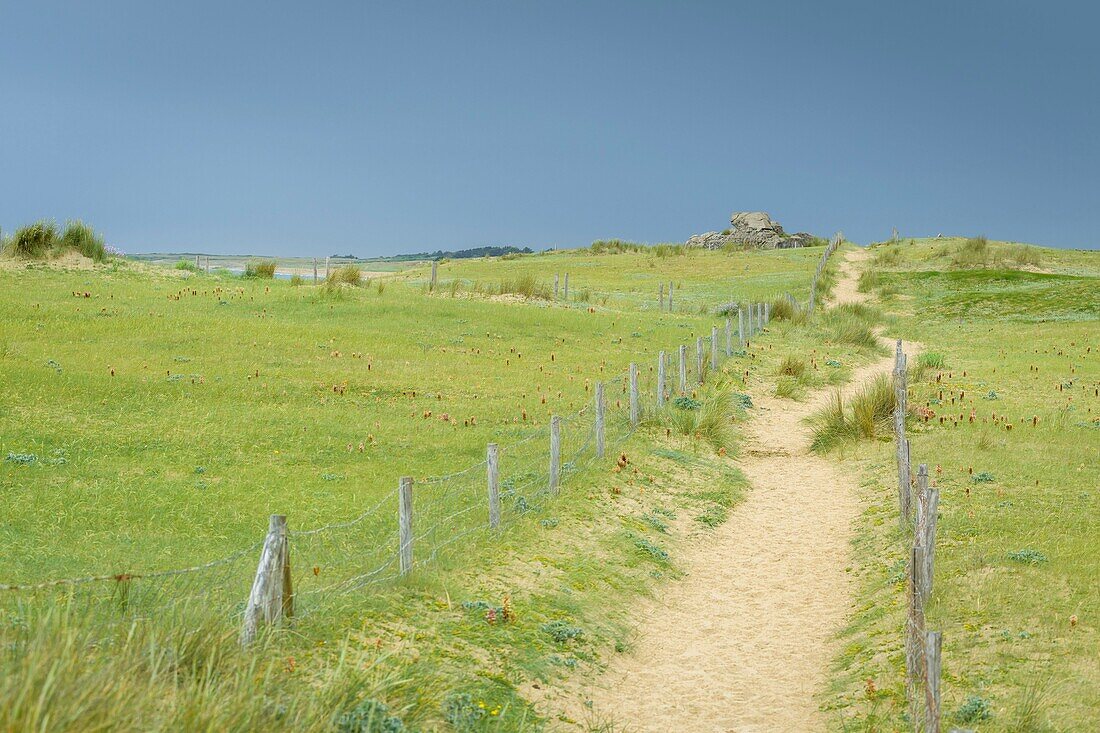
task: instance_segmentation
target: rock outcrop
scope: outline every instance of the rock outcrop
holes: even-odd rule
[[[708,249],[719,249],[727,245],[768,249],[800,247],[810,246],[815,243],[815,237],[807,233],[786,234],[781,225],[764,212],[736,212],[730,217],[731,228],[723,232],[710,232],[691,236],[685,244],[690,247],[700,247]]]

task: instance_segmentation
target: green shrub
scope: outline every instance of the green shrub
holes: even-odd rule
[[[406,729],[402,721],[389,713],[388,706],[374,699],[368,698],[363,700],[352,709],[340,715],[336,722],[336,730],[340,733],[403,733]]]
[[[60,241],[60,247],[74,250],[98,263],[106,262],[107,254],[103,238],[99,235],[89,226],[80,221],[69,221],[61,236]]]
[[[199,272],[199,267],[191,261],[187,259],[179,259],[174,265],[174,269],[184,271]]]
[[[277,263],[273,260],[254,260],[245,264],[244,278],[266,279],[270,279],[274,278]]]
[[[362,280],[362,273],[358,266],[350,264],[329,271],[325,281],[334,284],[345,284],[353,286],[359,286]]]
[[[989,701],[977,695],[971,695],[962,706],[956,710],[953,717],[958,721],[964,723],[969,723],[989,720],[992,716],[992,707]]]
[[[582,638],[585,632],[580,627],[572,625],[562,620],[553,620],[541,625],[540,629],[552,639],[556,644],[565,644],[570,641]]]
[[[30,225],[17,229],[8,242],[8,252],[19,259],[45,259],[57,245],[58,234],[56,224],[43,220]]]

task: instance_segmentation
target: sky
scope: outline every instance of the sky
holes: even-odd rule
[[[1100,247],[1100,55],[1095,40],[1100,4],[1021,2],[571,2],[217,2],[0,0],[0,229],[6,232],[37,219],[83,219],[125,251],[361,257],[495,245],[574,247],[610,237],[646,242],[682,241],[694,233],[724,229],[732,211],[767,211],[791,232],[836,233],[862,243],[888,238],[894,226],[902,236],[977,235],[1063,247]]]

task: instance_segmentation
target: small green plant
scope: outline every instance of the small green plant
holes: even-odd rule
[[[391,715],[387,705],[376,700],[368,698],[362,701],[352,709],[340,715],[336,722],[336,728],[339,733],[402,733],[407,729],[398,717]]]
[[[643,522],[647,524],[659,532],[666,534],[668,533],[668,523],[660,517],[653,514],[646,514],[641,517]]]
[[[989,701],[977,695],[971,695],[967,699],[954,713],[954,717],[958,722],[969,723],[984,721],[992,718],[992,707]]]
[[[1023,549],[1015,551],[1010,551],[1007,555],[1011,560],[1031,565],[1037,565],[1046,561],[1047,559],[1044,553],[1033,549]]]
[[[728,508],[717,504],[710,506],[699,515],[695,517],[695,520],[710,528],[714,528],[725,522],[728,517]]]
[[[672,404],[677,408],[683,410],[697,410],[702,406],[702,402],[690,397],[683,396],[673,399]]]
[[[647,555],[661,562],[667,562],[669,559],[669,553],[665,550],[644,537],[636,536],[633,539],[634,546]]]
[[[180,259],[173,266],[175,270],[187,271],[196,273],[199,272],[198,266],[188,259]]]
[[[971,481],[974,483],[990,483],[994,481],[994,477],[992,473],[986,471],[982,471],[971,476]]]
[[[488,714],[484,704],[478,705],[469,693],[451,693],[444,701],[442,708],[442,713],[445,721],[459,731],[467,731],[473,729]]]
[[[540,626],[540,630],[548,636],[557,644],[563,645],[575,640],[581,639],[584,635],[584,631],[579,627],[562,620],[555,620],[544,623]]]

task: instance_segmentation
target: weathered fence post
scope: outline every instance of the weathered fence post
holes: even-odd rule
[[[489,506],[489,525],[491,529],[495,529],[499,526],[500,518],[499,467],[499,452],[497,443],[489,443],[487,449],[487,471]]]
[[[325,261],[325,275],[327,280],[330,273],[330,257],[326,256]]]
[[[317,258],[313,258],[313,284],[316,286],[318,283],[318,271]]]
[[[679,390],[681,394],[686,393],[686,374],[687,368],[686,345],[681,344],[679,347]]]
[[[738,329],[739,349],[744,349],[746,341],[745,334],[745,314],[743,309],[739,304],[738,309]]]
[[[771,304],[770,300],[764,303],[764,323],[766,324],[770,323]]]
[[[758,330],[762,332],[765,323],[764,314],[764,303],[757,303],[757,318]]]
[[[710,367],[712,371],[716,371],[718,367],[718,330],[717,326],[712,326],[711,343],[711,356]]]
[[[195,270],[197,271],[201,269],[200,264],[200,257],[199,255],[195,255]]]
[[[660,310],[664,310],[664,284],[663,282],[659,284],[659,297],[658,301]]]
[[[638,381],[638,369],[636,363],[631,362],[629,366],[630,411],[630,421],[633,428],[638,426],[640,419],[640,411]]]
[[[564,281],[563,292],[564,300],[568,301],[569,297],[569,273],[565,271],[564,276]]]
[[[559,297],[559,274],[555,273],[554,280],[554,298],[556,301]]]
[[[731,320],[728,316],[725,321],[725,356],[728,358],[732,356],[732,344],[731,340],[732,336],[731,331]]]
[[[910,717],[916,731],[921,730],[921,722],[920,687],[923,675],[924,610],[919,590],[922,584],[920,577],[924,564],[922,547],[919,543],[912,546],[909,568],[908,596],[905,646],[907,681],[907,695]]]
[[[657,405],[659,408],[664,406],[665,402],[666,378],[666,351],[660,350],[658,357],[657,392]]]
[[[255,577],[246,606],[239,643],[246,648],[254,641],[261,623],[273,626],[280,618],[293,616],[293,597],[286,515],[270,515],[269,528],[264,541]]]
[[[899,522],[904,529],[911,516],[911,501],[909,489],[909,466],[906,446],[905,423],[907,387],[906,380],[905,356],[902,350],[902,341],[898,338],[896,347],[894,377],[895,406],[894,411],[894,424],[897,470],[897,479],[900,515]]]
[[[605,424],[604,401],[604,387],[603,382],[597,382],[595,390],[595,419],[596,441],[596,453],[598,458],[603,458],[605,451]]]
[[[413,481],[412,477],[401,477],[399,484],[399,555],[400,575],[406,575],[410,573],[413,566],[413,536],[412,521],[413,503],[412,499]]]
[[[696,350],[697,379],[699,384],[704,384],[704,361],[703,340],[701,336],[697,337]]]
[[[926,696],[925,733],[941,733],[941,695],[940,691],[941,671],[942,632],[936,631],[926,631],[924,650],[925,654],[926,682],[925,694]]]
[[[673,312],[673,282],[669,280],[668,289],[668,309],[670,313]]]
[[[437,284],[438,264],[438,260],[432,260],[431,267],[431,278],[429,291],[434,291]]]
[[[550,431],[550,437],[551,439],[550,448],[549,488],[552,495],[556,495],[559,489],[561,465],[561,431],[560,427],[561,419],[558,415],[551,416]]]

